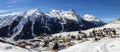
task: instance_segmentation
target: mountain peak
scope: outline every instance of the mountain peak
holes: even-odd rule
[[[75,12],[75,10],[73,9],[70,10],[71,12]]]
[[[39,9],[35,8],[37,9],[32,9],[25,12],[22,14],[25,15],[26,17],[30,16],[39,15],[43,12],[39,11],[41,10]]]
[[[82,17],[86,20],[89,21],[95,21],[100,22],[100,20],[94,16],[90,14],[86,14]]]
[[[30,13],[30,11],[35,12],[40,12],[40,9],[36,8],[34,9],[29,10]]]
[[[58,10],[54,9],[50,11],[53,12],[59,12],[63,10]]]
[[[57,10],[53,9],[49,14],[46,14],[52,17],[58,17],[60,20],[60,18],[65,19],[69,19],[73,20],[78,21],[78,16],[76,16],[75,10],[71,9],[73,10],[63,11],[65,10]]]

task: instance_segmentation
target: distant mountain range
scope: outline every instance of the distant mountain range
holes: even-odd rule
[[[36,37],[34,36],[38,36],[45,33],[48,34],[58,33],[61,32],[70,31],[85,30],[90,28],[102,26],[103,25],[107,23],[105,23],[99,19],[92,15],[88,14],[85,15],[81,17],[80,15],[76,14],[76,13],[73,9],[69,11],[57,10],[53,10],[50,12],[45,12],[47,13],[42,12],[38,9],[33,9],[22,13],[14,15],[6,15],[0,16],[0,37],[6,37],[21,38],[19,39],[23,38],[26,39]]]

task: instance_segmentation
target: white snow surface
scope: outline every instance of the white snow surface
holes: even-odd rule
[[[19,47],[8,44],[2,43],[0,41],[0,52],[36,52],[38,51],[24,49]]]
[[[120,38],[111,39],[107,38],[103,38],[103,39],[97,42],[92,41],[88,41],[81,43],[78,44],[63,50],[59,51],[60,52],[120,52]]]

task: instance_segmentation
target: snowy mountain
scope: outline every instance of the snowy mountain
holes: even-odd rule
[[[120,18],[116,19],[116,20],[111,22],[110,24],[120,24]]]
[[[89,14],[85,14],[83,17],[84,20],[92,22],[97,25],[101,25],[106,24],[104,22],[97,18],[95,18],[97,17]]]
[[[95,21],[100,22],[100,20],[94,16],[89,14],[86,14],[83,16],[85,20],[90,21]]]
[[[104,27],[108,28],[112,28],[119,29],[120,27],[120,18],[117,19],[103,26]]]
[[[53,10],[49,12],[50,13],[46,15],[49,15],[51,17],[58,17],[58,19],[64,19],[62,20],[68,19],[78,21],[79,17],[78,17],[73,9],[69,11],[57,10],[53,9]]]
[[[45,33],[50,34],[57,33],[65,31],[76,31],[81,29],[83,30],[88,29],[93,27],[102,26],[100,25],[96,25],[95,22],[91,22],[86,20],[82,18],[77,14],[76,14],[74,10],[67,11],[59,10],[52,10],[52,11],[48,13],[44,13],[38,9],[33,9],[22,13],[14,15],[0,16],[0,37],[11,37],[12,40],[13,38],[16,39],[22,38],[26,39],[35,37],[36,36],[38,36]],[[102,23],[97,23],[100,24]]]

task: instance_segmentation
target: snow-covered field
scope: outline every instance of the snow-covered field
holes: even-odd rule
[[[93,41],[88,41],[81,43],[78,44],[66,49],[59,51],[60,52],[120,52],[120,38],[116,38],[112,39],[108,38],[105,38],[101,39],[101,40],[97,42]]]
[[[37,51],[25,49],[15,46],[9,44],[1,43],[0,41],[0,52],[37,52]]]

